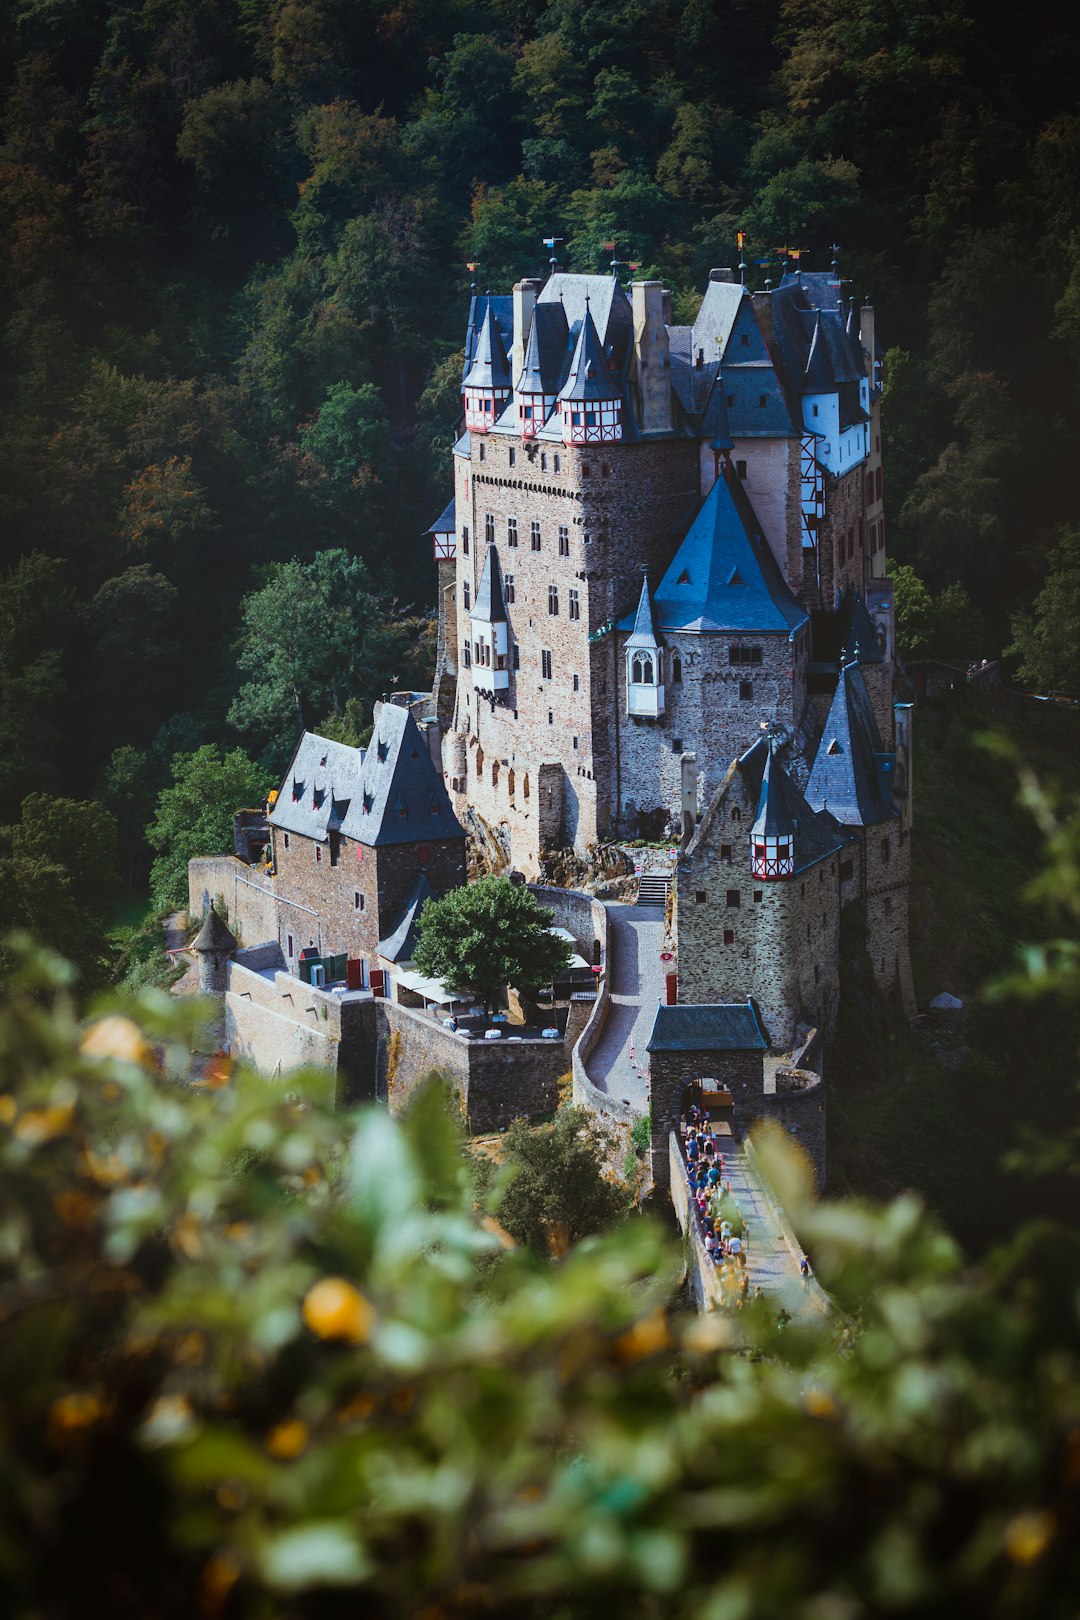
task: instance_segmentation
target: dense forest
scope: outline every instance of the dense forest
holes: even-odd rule
[[[181,898],[185,831],[273,779],[301,722],[356,738],[381,690],[424,683],[431,668],[434,573],[423,530],[444,502],[469,283],[499,289],[545,269],[550,235],[572,269],[662,276],[683,319],[691,317],[711,265],[735,264],[740,229],[753,284],[778,276],[783,252],[820,269],[836,251],[849,292],[873,297],[889,353],[885,420],[889,539],[907,648],[969,657],[1006,650],[1032,682],[1080,687],[1080,538],[1069,473],[1080,411],[1080,121],[1075,107],[1080,25],[1043,0],[1026,10],[1020,50],[1013,6],[816,0],[603,0],[276,0],[14,0],[0,24],[4,102],[0,164],[0,526],[0,818],[7,922],[53,918],[51,937],[73,950],[104,896],[66,894],[64,878],[115,862],[132,891],[152,880],[158,902]]]

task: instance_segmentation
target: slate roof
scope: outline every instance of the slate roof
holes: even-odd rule
[[[429,535],[456,534],[456,498],[452,497],[450,501],[436,520],[425,533]]]
[[[473,364],[480,337],[489,309],[495,318],[504,352],[508,352],[512,342],[513,316],[513,296],[494,296],[486,294],[472,296],[466,335],[463,379],[467,376]]]
[[[369,748],[362,750],[307,732],[302,736],[269,818],[272,825],[323,842],[333,829],[369,847],[423,842],[431,839],[464,838],[464,833],[454,814],[440,773],[435,770],[425,741],[408,708],[385,702],[378,711]]]
[[[508,391],[511,387],[510,369],[507,354],[494,312],[489,303],[479,334],[471,365],[464,378],[463,387],[477,388],[495,392]]]
[[[883,748],[865,683],[858,664],[848,663],[843,666],[807,784],[806,798],[814,809],[826,809],[845,826],[870,826],[899,816],[892,798],[890,785],[894,756]]]
[[[757,815],[751,831],[774,837],[789,834],[793,837],[793,863],[796,876],[843,846],[846,836],[830,812],[814,809],[772,751],[766,738],[761,736],[736,762],[736,768],[745,780],[749,797],[757,800]]]
[[[619,374],[623,373],[633,341],[633,319],[630,301],[614,276],[590,276],[556,272],[548,279],[537,298],[536,311],[550,304],[562,305],[568,329],[568,342],[574,342],[585,316],[587,296],[591,313],[603,350],[610,354],[613,369]]]
[[[741,283],[722,281],[709,280],[692,329],[692,360],[698,349],[703,350],[704,363],[717,362],[722,359],[744,300],[750,301],[748,291]]]
[[[622,389],[612,377],[587,300],[585,310],[567,377],[558,395],[560,400],[598,402],[622,399]]]
[[[416,945],[416,925],[422,908],[427,900],[437,898],[436,892],[424,872],[420,870],[413,882],[400,917],[385,939],[380,939],[377,949],[379,956],[394,963],[411,960]]]
[[[698,1051],[723,1052],[768,1051],[768,1042],[754,1006],[748,1002],[739,1004],[683,1004],[658,1007],[652,1033],[645,1049],[650,1053]]]
[[[570,357],[569,332],[565,311],[561,303],[543,304],[538,302],[535,307],[525,350],[522,372],[515,385],[518,392],[553,396],[557,394],[568,366]]]
[[[627,648],[643,647],[653,649],[659,646],[655,631],[647,574],[643,578],[641,592],[631,634],[626,643]]]
[[[851,324],[849,309],[840,295],[840,283],[825,273],[787,274],[771,297],[773,348],[787,395],[794,402],[803,393],[841,391],[841,427],[849,427],[866,418],[858,399],[858,385],[865,377],[865,361],[856,325]]]
[[[494,542],[489,542],[474,604],[469,616],[471,621],[479,621],[490,624],[507,621],[505,598],[500,560]]]
[[[213,901],[211,899],[210,908],[202,927],[192,943],[191,948],[198,953],[207,953],[217,951],[230,953],[237,948],[237,940],[222,917],[217,912]]]
[[[762,535],[749,501],[737,480],[720,477],[709,492],[653,597],[653,623],[662,631],[789,633],[807,621],[806,612],[790,592]],[[632,631],[634,622],[625,618],[618,628]]]

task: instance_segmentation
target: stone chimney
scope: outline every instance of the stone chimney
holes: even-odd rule
[[[709,281],[731,283],[734,279],[732,268],[712,268],[709,273]]]
[[[867,356],[867,362],[868,374],[872,384],[874,380],[875,345],[876,339],[874,306],[868,302],[864,302],[860,309],[860,339]]]
[[[669,342],[664,316],[666,294],[660,281],[632,282],[631,292],[634,334],[633,379],[639,404],[639,423],[643,433],[671,431],[673,425]]]
[[[515,284],[513,290],[513,333],[510,360],[511,386],[515,389],[524,364],[525,351],[531,327],[537,295],[542,285],[539,279],[527,278]]]

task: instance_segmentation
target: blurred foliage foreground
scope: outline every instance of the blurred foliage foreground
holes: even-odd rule
[[[594,1615],[767,1616],[846,1620],[865,1615],[1075,1616],[1080,1595],[1080,1416],[1075,1233],[1033,1230],[991,1268],[973,1274],[914,1199],[884,1209],[824,1205],[804,1220],[807,1241],[840,1309],[826,1327],[781,1326],[764,1303],[724,1321],[676,1314],[680,1252],[654,1224],[635,1218],[550,1264],[513,1245],[496,1220],[498,1186],[482,1209],[439,1093],[429,1090],[403,1124],[376,1110],[346,1120],[250,1075],[190,1074],[190,1012],[149,991],[131,1019],[114,1013],[80,1028],[56,961],[28,954],[0,1015],[0,1607],[14,1616]]]

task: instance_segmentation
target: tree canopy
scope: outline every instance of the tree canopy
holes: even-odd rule
[[[418,919],[414,963],[420,972],[475,993],[489,1007],[495,1006],[500,991],[508,984],[528,992],[549,983],[570,959],[568,944],[549,932],[554,913],[540,904],[526,886],[501,877],[487,876],[426,903]]]
[[[261,805],[274,782],[263,768],[252,762],[239,748],[226,754],[212,745],[204,745],[193,753],[176,755],[172,768],[172,784],[160,791],[154,816],[145,832],[150,845],[158,852],[151,868],[151,889],[157,907],[185,905],[188,892],[188,862],[195,857],[233,852],[233,814],[237,809]]]

